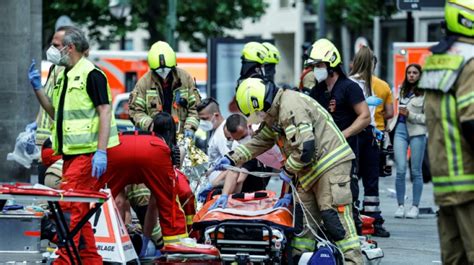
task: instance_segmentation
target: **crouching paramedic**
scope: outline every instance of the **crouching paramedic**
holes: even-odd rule
[[[362,259],[359,240],[355,228],[351,213],[351,201],[350,180],[351,160],[355,157],[344,137],[333,121],[328,112],[309,96],[290,90],[277,89],[272,83],[266,83],[260,79],[250,78],[243,81],[239,86],[236,93],[237,104],[244,115],[249,115],[255,112],[263,121],[259,129],[251,140],[237,147],[219,161],[218,166],[233,165],[240,165],[244,162],[254,158],[272,147],[275,143],[279,142],[283,153],[287,158],[279,177],[286,182],[297,181],[297,188],[299,196],[308,210],[307,214],[314,216],[320,216],[328,235],[344,253],[346,264],[362,264]],[[304,251],[313,251],[315,245],[314,236],[306,228],[295,244],[305,244]],[[304,226],[316,227],[313,222]]]
[[[106,183],[111,190],[114,196],[123,190],[126,185],[144,183],[150,190],[156,201],[156,206],[158,209],[160,217],[159,219],[165,244],[178,242],[180,238],[188,237],[185,214],[179,203],[178,177],[173,167],[172,158],[172,152],[166,141],[152,132],[129,132],[119,135],[120,145],[113,149],[109,150],[108,159],[109,166],[107,171],[100,179],[97,187],[103,187]],[[156,222],[156,217],[151,219]]]

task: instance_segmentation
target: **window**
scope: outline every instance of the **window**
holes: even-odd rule
[[[133,40],[134,39],[126,39],[125,41],[124,50],[126,50],[130,51],[134,49]]]
[[[289,7],[289,4],[290,0],[280,0],[280,8],[285,8]]]

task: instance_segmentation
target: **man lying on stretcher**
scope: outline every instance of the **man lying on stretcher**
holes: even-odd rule
[[[257,177],[243,172],[231,171],[213,171],[210,176],[210,184],[200,192],[199,199],[202,203],[205,201],[209,192],[215,187],[223,186],[222,193],[226,195],[235,193],[246,192],[251,192],[265,189],[270,177]],[[240,114],[233,114],[228,117],[224,126],[224,132],[230,139],[234,141],[233,148],[250,140],[254,132],[254,128],[259,126],[249,124],[244,116]],[[282,156],[276,144],[274,147],[256,158],[249,161],[242,166],[241,171],[273,172],[271,170],[281,168]],[[210,209],[221,207],[225,208],[227,202],[221,201],[216,202]]]

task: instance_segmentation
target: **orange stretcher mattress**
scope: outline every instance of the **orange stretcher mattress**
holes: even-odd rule
[[[211,225],[217,224],[224,221],[240,221],[264,223],[273,226],[277,226],[286,230],[293,228],[293,216],[291,211],[286,207],[272,208],[278,200],[273,191],[257,191],[259,192],[251,193],[235,194],[230,196],[226,208],[218,208],[209,211],[209,207],[215,202],[220,195],[215,196],[203,206],[199,212],[194,216],[193,223],[193,227],[197,229],[201,229]]]

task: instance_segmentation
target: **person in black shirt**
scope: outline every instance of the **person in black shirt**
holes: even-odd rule
[[[317,84],[311,88],[310,95],[331,114],[336,124],[341,131],[351,147],[356,156],[356,160],[353,159],[351,187],[354,204],[353,211],[354,220],[359,234],[360,234],[362,225],[356,205],[357,205],[359,191],[358,187],[357,168],[358,147],[357,134],[370,124],[370,113],[362,91],[356,83],[347,78],[342,68],[340,55],[336,47],[328,39],[320,39],[314,43],[308,51],[307,67],[313,68],[312,74]],[[311,85],[302,84],[305,87],[311,87]],[[306,78],[305,80],[310,81]]]

